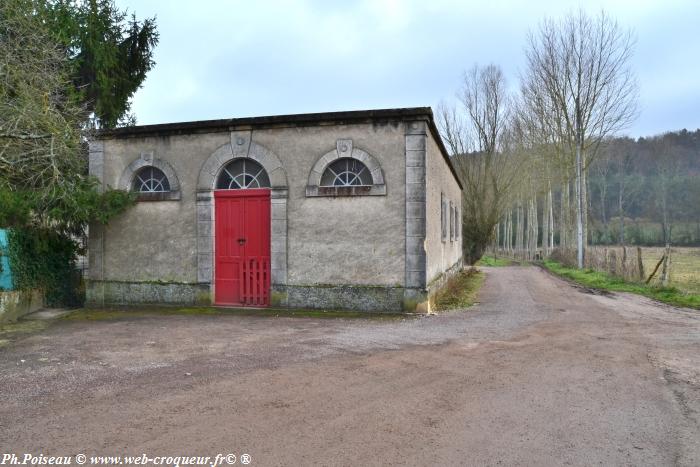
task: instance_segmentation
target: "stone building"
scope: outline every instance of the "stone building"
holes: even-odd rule
[[[430,108],[394,109],[245,118],[127,127],[102,132],[90,145],[90,172],[105,186],[136,191],[138,203],[105,226],[90,225],[88,303],[95,305],[148,303],[240,305],[386,311],[429,310],[429,297],[461,264],[461,186],[437,131]]]

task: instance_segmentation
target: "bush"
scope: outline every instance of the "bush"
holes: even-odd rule
[[[31,228],[14,228],[8,231],[8,254],[13,277],[13,285],[15,289],[20,290],[39,289],[43,292],[46,305],[51,306],[77,306],[82,305],[84,298],[82,291],[82,277],[76,266],[76,259],[79,252],[79,246],[77,242],[68,236],[50,230]]]

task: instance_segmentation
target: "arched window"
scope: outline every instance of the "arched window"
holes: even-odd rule
[[[339,186],[371,186],[373,182],[371,174],[365,165],[361,161],[351,158],[340,158],[327,166],[321,178],[320,186],[324,187]]]
[[[152,166],[147,166],[139,170],[135,175],[133,180],[132,189],[133,191],[143,193],[161,193],[170,191],[170,184],[167,177],[162,170]]]
[[[385,196],[387,192],[381,167],[377,159],[362,149],[354,147],[352,139],[337,139],[336,148],[320,156],[310,171],[306,191],[306,197],[312,197],[327,196],[331,197],[348,196]]]
[[[270,187],[270,181],[267,173],[261,165],[252,159],[238,158],[228,163],[221,172],[217,181],[216,189],[236,189],[259,188],[266,188]]]

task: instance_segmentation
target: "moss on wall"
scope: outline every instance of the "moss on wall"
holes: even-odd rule
[[[42,295],[39,291],[33,290],[27,291],[8,291],[0,292],[0,323],[14,322],[21,317],[40,309],[43,305]]]

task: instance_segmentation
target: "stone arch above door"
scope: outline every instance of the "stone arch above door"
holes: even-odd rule
[[[255,160],[264,167],[270,180],[271,191],[271,280],[273,288],[284,288],[287,283],[287,203],[288,189],[286,173],[278,156],[273,152],[252,140],[252,131],[233,131],[231,135],[231,141],[215,150],[205,162],[200,170],[197,185],[196,212],[197,228],[197,283],[210,284],[213,300],[214,272],[214,206],[213,193],[219,174],[224,166],[238,158],[247,158]],[[284,306],[284,299],[279,304]]]
[[[273,192],[278,189],[287,189],[287,177],[279,157],[273,152],[258,143],[251,141],[251,132],[231,132],[231,142],[220,147],[209,157],[200,170],[197,187],[197,191],[204,191],[213,190],[219,174],[222,168],[231,161],[238,158],[249,158],[255,160],[263,166],[268,174]]]

